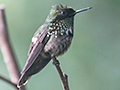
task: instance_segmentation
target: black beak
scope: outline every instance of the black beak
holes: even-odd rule
[[[81,12],[91,9],[93,7],[88,7],[86,8],[85,8],[77,10],[73,13],[71,13],[73,14],[69,16],[73,16],[80,12]]]

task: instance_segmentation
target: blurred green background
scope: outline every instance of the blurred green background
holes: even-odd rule
[[[6,10],[6,14],[9,31],[10,38],[16,57],[21,69],[22,70],[27,58],[27,54],[31,40],[31,39],[33,35],[37,29],[45,20],[47,16],[48,15],[52,5],[57,4],[62,4],[72,6],[75,10],[86,7],[90,6],[94,7],[91,10],[81,13],[75,16],[74,25],[74,38],[71,46],[67,53],[66,53],[58,58],[60,61],[63,72],[65,72],[69,77],[69,82],[70,90],[120,90],[120,0],[0,0],[0,4],[5,4]],[[52,64],[52,60],[40,73],[33,76],[29,81],[26,86],[27,90],[62,90],[61,82],[55,67]],[[0,75],[2,75],[8,78],[9,78],[8,72],[1,53],[0,51]],[[1,80],[0,81],[0,90],[12,90],[12,86],[8,85],[8,84]]]

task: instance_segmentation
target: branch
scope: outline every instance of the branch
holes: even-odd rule
[[[62,85],[64,90],[69,90],[68,81],[68,76],[62,72],[61,68],[60,68],[58,60],[57,61],[56,57],[51,58],[53,59],[53,64],[55,65],[61,79]]]
[[[6,20],[5,16],[4,7],[2,6],[0,6],[0,45],[2,53],[3,54],[4,60],[7,66],[7,68],[9,72],[11,79],[12,82],[17,83],[18,80],[20,75],[17,63],[15,59],[15,57],[13,53],[11,45],[9,39],[8,33]]]
[[[14,55],[10,42],[8,33],[6,20],[5,16],[5,12],[4,7],[3,5],[0,5],[0,46],[3,56],[4,60],[6,64],[7,68],[8,69],[11,80],[11,82],[16,83],[17,83],[20,75],[20,71]],[[20,90],[24,90],[26,89],[22,89]]]
[[[1,76],[0,75],[0,79],[1,79],[11,85],[17,89],[17,85],[9,80]]]

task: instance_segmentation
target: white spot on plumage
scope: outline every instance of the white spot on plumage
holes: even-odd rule
[[[33,37],[32,40],[33,43],[35,44],[38,39],[37,37]]]
[[[66,30],[66,34],[68,35],[68,31],[70,30]]]
[[[52,35],[53,34],[56,32],[52,31]]]
[[[62,29],[61,32],[64,32],[64,29]]]
[[[62,31],[61,34],[62,35],[63,35]]]
[[[51,35],[47,34],[47,38],[48,37]]]
[[[50,23],[50,26],[52,26],[52,23]]]
[[[65,26],[63,24],[63,29],[65,29]]]
[[[71,26],[69,30],[71,34],[72,32],[73,34],[72,28]]]
[[[52,25],[55,25],[55,23],[52,23]]]
[[[55,25],[58,26],[58,23]]]
[[[56,27],[53,27],[53,29],[56,29]]]
[[[49,35],[52,33],[48,32],[48,36]]]
[[[62,27],[61,23],[59,26],[60,27]]]
[[[53,28],[51,27],[48,28],[51,30],[53,30]]]
[[[57,31],[55,31],[55,35],[57,35]]]
[[[57,27],[57,31],[58,30],[61,28]]]

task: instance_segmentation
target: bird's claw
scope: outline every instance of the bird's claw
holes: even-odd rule
[[[57,59],[54,63],[53,61],[53,65],[58,66],[60,65],[59,61]]]

